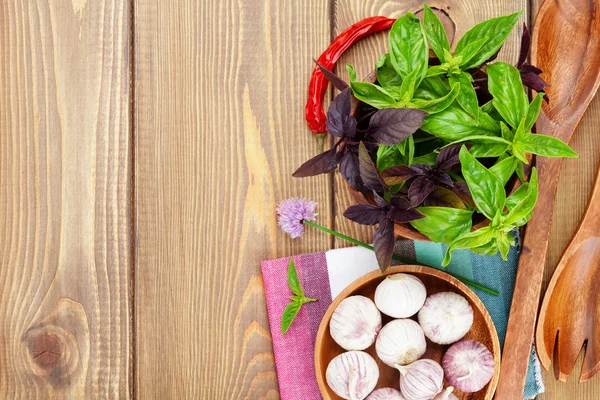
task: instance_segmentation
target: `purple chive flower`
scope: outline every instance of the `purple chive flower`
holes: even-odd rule
[[[311,221],[315,221],[316,219],[315,207],[318,206],[316,202],[300,198],[291,198],[280,202],[277,206],[276,210],[278,217],[278,223],[282,230],[287,233],[293,238],[301,237],[304,232],[303,220]]]

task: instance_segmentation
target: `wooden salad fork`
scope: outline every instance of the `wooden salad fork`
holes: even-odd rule
[[[585,343],[585,356],[579,382],[587,381],[600,370],[600,283],[598,279],[600,275],[600,169],[599,171],[584,216],[574,236],[562,256],[544,297],[536,333],[536,345],[541,364],[545,369],[549,369],[554,354],[554,371],[556,379],[565,383]]]
[[[538,132],[554,136],[568,143],[576,127],[600,85],[600,2],[587,0],[546,0],[541,7],[535,21],[532,44],[532,63],[544,71],[542,77],[551,85],[547,90],[550,102],[544,104],[536,126]],[[563,159],[541,157],[535,160],[539,176],[539,197],[533,217],[526,227],[503,351],[500,380],[496,395],[496,400],[513,400],[522,398],[538,308],[548,246],[550,226],[560,167]]]

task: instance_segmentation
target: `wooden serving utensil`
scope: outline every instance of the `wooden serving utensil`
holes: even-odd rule
[[[567,143],[600,85],[600,5],[599,1],[579,0],[546,0],[541,7],[537,16],[533,32],[532,63],[544,71],[542,76],[551,85],[547,91],[550,101],[544,105],[536,126],[538,132],[554,136]],[[536,161],[539,177],[539,197],[533,217],[526,227],[505,340],[500,378],[496,396],[496,400],[513,400],[522,398],[535,325],[548,246],[550,226],[561,159],[539,157]]]
[[[541,364],[545,369],[549,368],[554,353],[554,371],[556,379],[565,383],[585,342],[586,344],[584,361],[580,376],[580,382],[586,381],[600,371],[600,295],[598,291],[598,276],[600,276],[600,169],[599,171],[584,216],[574,236],[562,256],[544,297],[536,333],[536,345]]]

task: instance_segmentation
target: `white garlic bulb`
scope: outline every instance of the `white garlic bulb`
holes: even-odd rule
[[[397,273],[386,277],[376,288],[374,299],[376,305],[382,313],[394,318],[407,318],[417,313],[424,303],[426,298],[426,289],[421,280],[414,276],[402,273]]]
[[[364,350],[373,344],[382,326],[382,319],[379,311],[372,300],[363,296],[356,295],[348,297],[341,302],[336,309],[333,314],[330,321],[330,334],[336,343],[346,350]]]
[[[430,400],[442,391],[443,385],[444,372],[441,366],[436,361],[426,359],[416,361],[410,365],[397,367],[401,371],[400,380],[400,389],[406,400]]]
[[[326,380],[328,385],[336,394],[344,399],[355,400],[364,400],[376,386],[379,376],[379,370],[376,361],[367,353],[360,351],[349,351],[341,354],[335,357],[329,364],[326,371]]]
[[[382,328],[377,338],[375,346],[378,357],[387,365],[393,367],[397,365],[407,365],[417,360],[425,353],[426,347],[426,341],[421,327],[415,321],[408,319],[398,319],[390,322]]]
[[[481,390],[492,378],[495,366],[494,358],[492,354],[485,345],[479,342],[471,340],[463,340],[451,346],[446,352],[442,362],[446,377],[449,383],[460,391],[469,393]]]
[[[435,397],[434,396],[433,400],[458,400],[458,397],[453,393],[454,387],[450,386],[443,391]]]
[[[365,400],[406,400],[404,396],[397,389],[389,388],[381,388],[372,392]]]
[[[439,292],[428,297],[418,314],[418,320],[427,338],[433,342],[444,345],[453,343],[463,338],[470,329],[473,322],[473,309],[467,300],[462,296],[453,292]]]

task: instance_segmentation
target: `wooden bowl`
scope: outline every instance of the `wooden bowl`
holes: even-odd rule
[[[317,380],[321,394],[325,400],[341,399],[327,386],[325,374],[327,366],[332,359],[345,351],[333,339],[330,334],[329,325],[332,314],[343,299],[353,295],[362,295],[373,299],[376,287],[387,275],[401,272],[411,274],[419,278],[426,286],[428,296],[437,292],[450,291],[460,294],[468,300],[474,311],[474,322],[470,330],[464,338],[478,341],[485,345],[493,354],[495,361],[494,373],[490,382],[482,389],[475,393],[463,393],[455,390],[455,394],[462,400],[491,400],[497,385],[500,369],[500,345],[496,330],[492,320],[481,300],[465,285],[456,279],[442,271],[426,267],[413,265],[402,265],[388,268],[385,273],[374,271],[356,280],[337,296],[327,310],[320,324],[316,339],[314,360]],[[376,388],[387,387],[399,388],[399,371],[386,365],[377,358],[374,344],[365,351],[374,357],[378,364],[380,371],[380,376]],[[427,340],[427,350],[423,358],[432,359],[441,363],[442,356],[449,346],[438,345]],[[393,320],[383,314],[383,324]],[[444,387],[450,386],[445,380]]]

